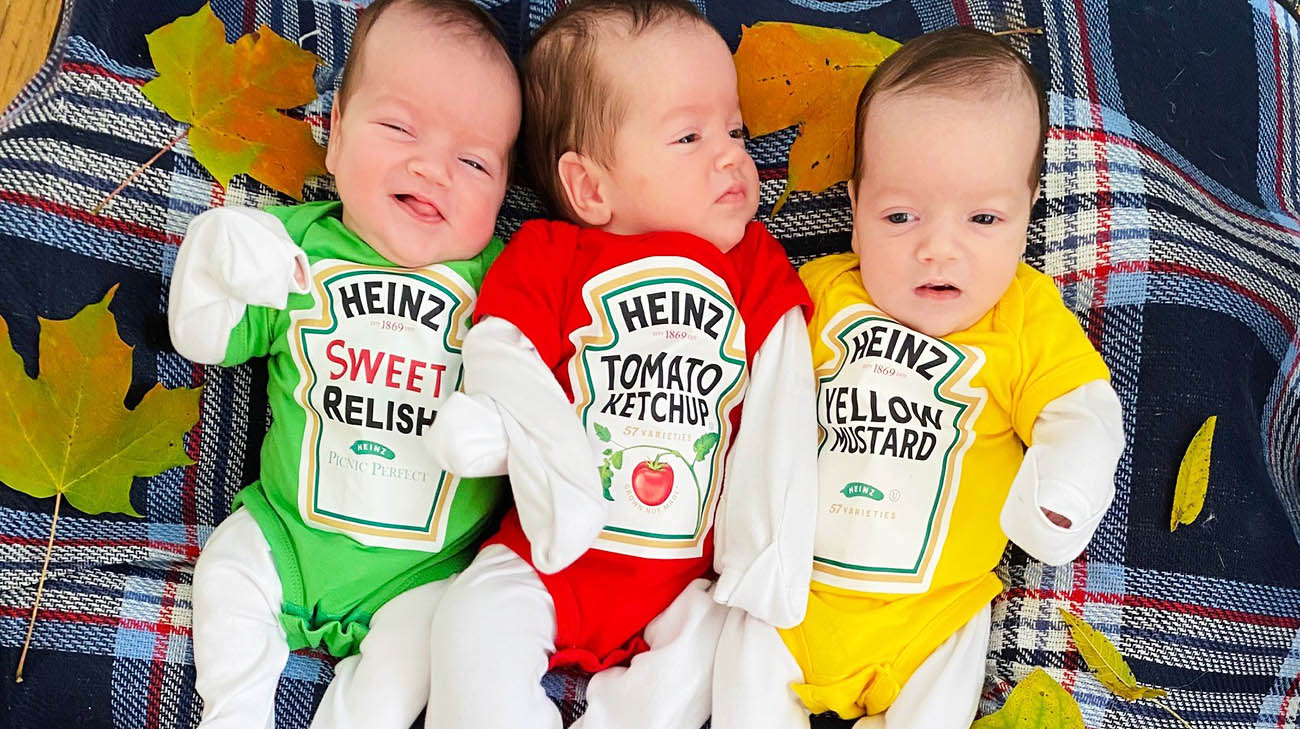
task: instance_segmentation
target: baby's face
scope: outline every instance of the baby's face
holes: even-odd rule
[[[520,92],[510,62],[488,44],[437,24],[405,7],[393,7],[371,27],[350,98],[335,100],[326,166],[334,174],[346,225],[386,259],[407,268],[469,258],[479,253],[490,239],[506,187],[509,151],[520,124]]]
[[[1017,90],[1003,98],[965,98],[928,91],[888,93],[872,101],[863,131],[863,176],[853,197],[853,250],[858,253],[864,285],[878,307],[903,324],[930,336],[942,336],[971,326],[995,305],[1011,282],[1025,248],[1028,219],[1037,192],[1028,179],[1040,142],[1036,102],[1027,90]]]
[[[746,151],[733,61],[724,40],[701,23],[668,23],[635,38],[608,39],[598,56],[601,67],[627,102],[627,112],[614,138],[612,163],[608,166],[611,221],[602,228],[613,233],[636,234],[657,231],[683,231],[705,239],[726,253],[739,242],[757,207],[758,180],[755,164]]]

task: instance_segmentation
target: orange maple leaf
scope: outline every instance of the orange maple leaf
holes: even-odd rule
[[[770,214],[775,215],[794,189],[816,193],[850,177],[853,157],[853,136],[856,101],[865,82],[881,61],[901,45],[897,42],[875,33],[862,34],[843,30],[788,23],[758,22],[752,27],[743,27],[741,42],[734,56],[738,74],[741,111],[751,135],[760,136],[798,124],[798,135],[789,152],[787,185]]]
[[[312,72],[320,59],[274,33],[266,26],[227,45],[224,26],[207,4],[193,15],[182,17],[145,36],[160,76],[143,85],[143,94],[176,120],[190,123],[189,136],[194,156],[225,188],[234,174],[245,173],[277,190],[300,200],[305,177],[324,173],[324,149],[315,142],[309,123],[283,115],[279,110],[301,106],[317,98]]]

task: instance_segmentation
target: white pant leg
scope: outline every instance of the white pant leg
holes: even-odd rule
[[[717,729],[808,729],[809,713],[792,689],[791,684],[804,682],[803,673],[774,627],[737,608],[731,608],[718,643],[714,672],[712,728]]]
[[[451,578],[410,589],[396,596],[386,603],[372,616],[367,634],[360,644],[359,653],[338,661],[334,675],[311,724],[311,729],[408,729],[428,700],[429,682],[429,652],[431,624],[437,606],[450,584]]]
[[[938,647],[918,668],[903,686],[898,697],[884,714],[863,718],[854,724],[854,729],[969,729],[975,717],[984,680],[991,625],[991,605],[987,605],[956,633]]]
[[[274,702],[278,681],[289,654],[286,635],[279,621],[282,604],[282,588],[266,540],[247,509],[239,509],[218,525],[203,548],[197,562],[193,582],[193,646],[196,669],[196,691],[203,698],[202,729],[274,729]]]
[[[553,603],[538,575],[529,564],[501,544],[486,546],[446,591],[432,622],[429,706],[426,715],[425,729],[560,729],[563,723],[558,709],[547,696],[540,682],[554,648],[556,617]]]
[[[729,609],[713,601],[710,580],[700,578],[692,581],[667,609],[648,624],[643,634],[650,650],[634,656],[627,667],[611,667],[594,675],[586,689],[587,709],[570,729],[698,729],[710,715],[714,655],[719,634]]]

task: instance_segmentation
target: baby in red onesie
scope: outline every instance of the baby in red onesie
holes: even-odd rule
[[[509,472],[516,503],[499,530],[445,597],[434,620],[431,716],[447,727],[560,728],[562,719],[539,683],[547,668],[572,664],[595,674],[587,690],[587,710],[574,727],[676,729],[701,725],[710,712],[713,654],[727,607],[738,607],[777,627],[797,624],[805,611],[816,495],[814,387],[805,327],[810,301],[779,243],[753,218],[758,202],[757,170],[746,150],[734,66],[725,41],[686,0],[597,1],[567,5],[540,29],[524,65],[526,159],[537,186],[562,220],[526,222],[487,274],[465,346],[465,392],[446,403],[434,427],[435,446],[455,472],[468,475]],[[496,435],[485,434],[484,421],[501,423]]]

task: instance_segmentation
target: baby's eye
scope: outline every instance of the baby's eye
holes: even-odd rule
[[[466,165],[478,171],[486,173],[487,171],[485,166],[476,160],[468,158],[461,158],[460,161]]]
[[[395,123],[389,122],[379,122],[382,127],[396,131],[400,133],[408,133],[405,127]]]
[[[689,133],[680,137],[676,141],[676,143],[683,144],[691,144],[699,140],[700,136],[696,133]]]
[[[971,221],[979,225],[991,225],[997,222],[997,216],[993,214],[984,213],[973,215],[970,219]]]
[[[749,134],[746,127],[743,126],[738,128],[730,130],[729,135],[731,138],[744,140],[749,138]]]
[[[887,219],[889,223],[899,225],[909,223],[912,217],[910,213],[902,212],[896,212],[888,215],[886,219]]]

